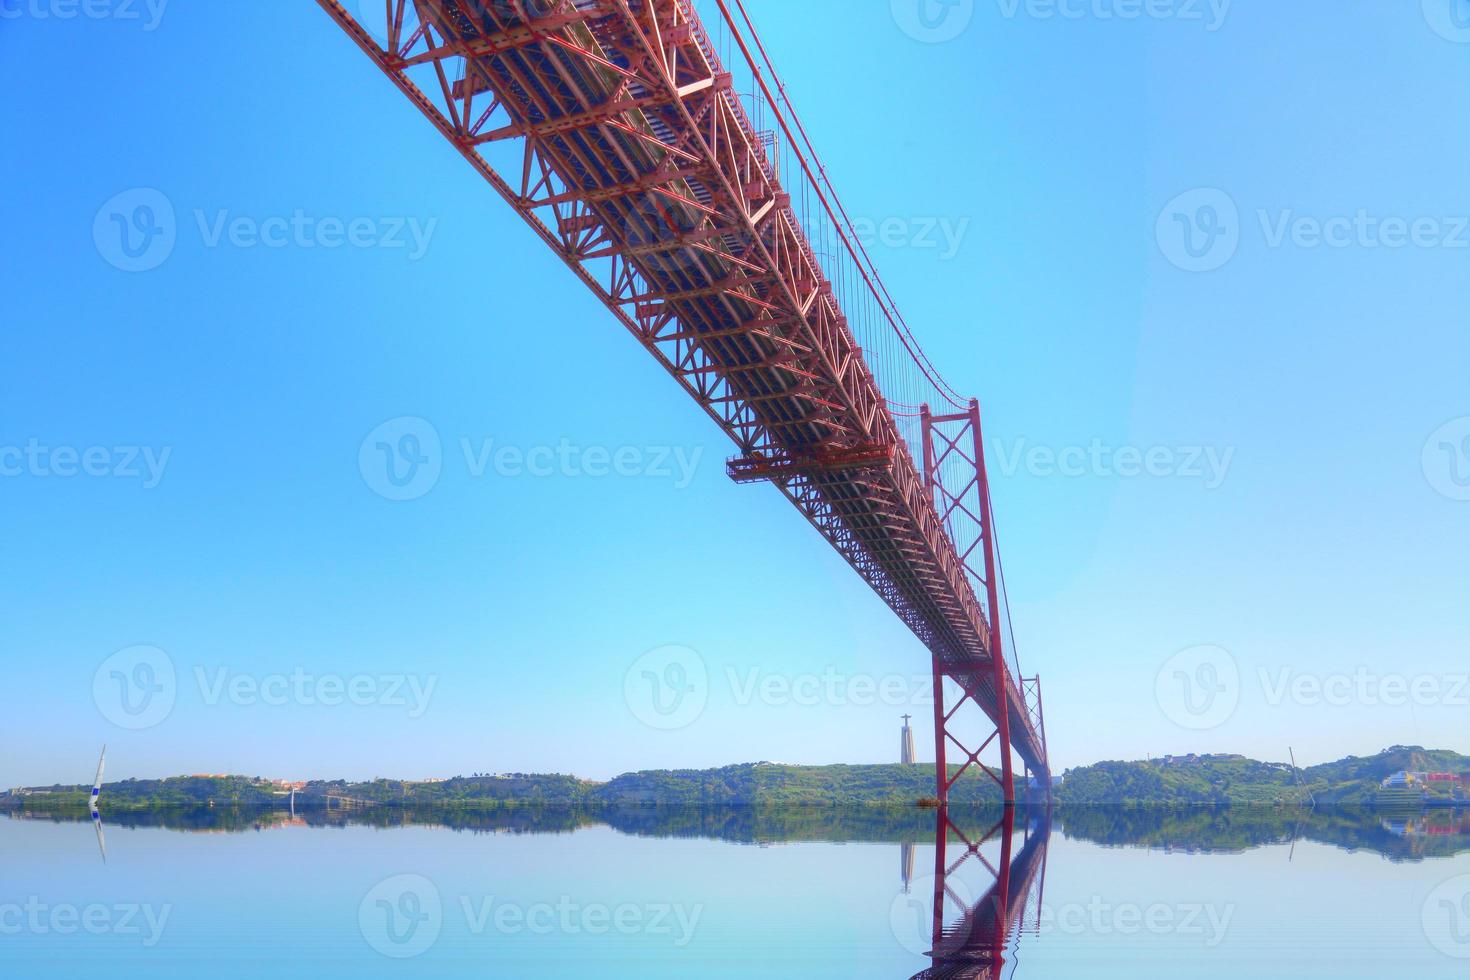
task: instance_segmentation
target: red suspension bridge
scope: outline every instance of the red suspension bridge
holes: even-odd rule
[[[1048,788],[1050,783],[1039,678],[1023,678],[1016,660],[986,473],[978,402],[961,397],[935,369],[896,308],[835,191],[740,0],[712,0],[709,31],[690,0],[361,0],[361,20],[336,0],[317,2],[736,444],[728,474],[739,482],[769,482],[782,492],[918,636],[933,656],[938,799],[974,767],[995,778],[1008,805],[1018,798],[1012,753]]]

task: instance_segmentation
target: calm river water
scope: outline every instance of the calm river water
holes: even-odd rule
[[[151,813],[106,818],[98,834],[88,819],[0,818],[0,971],[10,976],[219,977],[795,978],[1019,977],[1025,980],[1174,977],[1463,978],[1470,974],[1470,812],[1391,818],[1367,814],[1210,812],[1181,815],[1100,810],[1017,813],[1008,835],[1000,813],[954,812],[938,866],[935,813],[731,810],[594,813],[546,811],[467,816],[426,813]],[[999,884],[991,871],[1008,857],[1012,871]],[[934,934],[935,895],[941,897],[943,928]]]

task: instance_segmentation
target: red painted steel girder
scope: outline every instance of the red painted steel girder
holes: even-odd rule
[[[1020,717],[1009,738],[1031,769],[1046,772],[1045,748],[1012,684],[996,683],[994,629],[903,439],[775,168],[689,0],[384,0],[388,26],[381,43],[336,0],[317,1],[737,445],[742,458],[731,466],[736,475],[761,469],[912,629],[950,676],[974,678],[975,698],[992,718]],[[876,446],[891,455],[864,458]]]

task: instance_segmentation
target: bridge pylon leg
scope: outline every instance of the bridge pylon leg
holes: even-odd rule
[[[973,667],[948,663],[936,652],[933,662],[936,754],[936,795],[942,807],[947,806],[950,788],[971,765],[977,766],[999,784],[1005,806],[1014,806],[1017,798],[1012,756],[1009,701],[1011,686],[1001,627],[1001,600],[979,405],[973,398],[964,413],[935,416],[927,404],[921,408],[925,483],[952,541],[963,550],[957,554],[978,595],[984,595],[989,660]],[[972,753],[953,730],[956,713],[966,700],[973,700],[994,726],[994,732]],[[952,741],[966,756],[966,761],[953,776],[946,767],[947,746]],[[980,761],[980,756],[995,741],[1001,758],[999,774]],[[962,696],[946,710],[943,681],[947,676],[960,686]],[[982,686],[988,687],[995,712],[985,711],[979,693]],[[971,559],[978,549],[981,560],[979,568]]]
[[[972,686],[975,680],[972,676],[947,670],[936,656],[933,675],[933,687],[935,723],[936,797],[942,809],[947,808],[951,789],[972,766],[978,768],[993,779],[1000,788],[1004,805],[1011,808],[1017,802],[1017,784],[1013,769],[1006,712],[1002,711],[1000,721],[983,742],[973,751],[969,748],[973,735],[960,733],[957,715],[968,700],[980,705]],[[1000,753],[1000,771],[996,772],[979,758],[994,743]],[[960,685],[961,695],[951,704],[947,704],[944,681],[948,677]],[[948,751],[951,742],[965,759],[953,773],[948,770]]]

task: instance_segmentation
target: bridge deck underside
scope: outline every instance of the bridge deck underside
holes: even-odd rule
[[[908,625],[992,718],[1007,709],[1014,748],[1038,773],[1046,770],[1044,747],[1013,678],[998,692],[992,677],[989,624],[904,441],[765,149],[688,0],[539,0],[536,5],[503,0],[412,0],[423,23],[432,27],[414,67],[435,66],[444,99],[415,98],[473,163],[508,147],[522,164],[510,179],[479,168],[727,433],[750,463],[774,467],[772,480]],[[375,55],[407,92],[407,45],[395,55]],[[344,25],[352,19],[334,0],[320,0]],[[521,19],[530,5],[542,11],[534,23]],[[452,77],[449,65],[463,65],[463,78]]]

